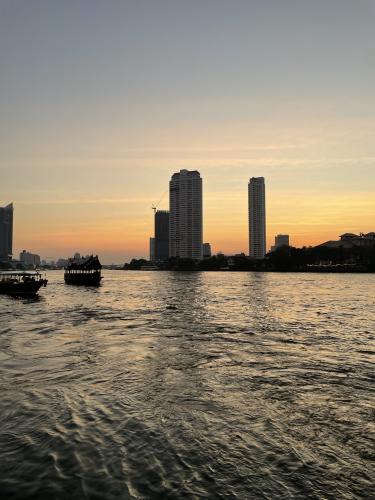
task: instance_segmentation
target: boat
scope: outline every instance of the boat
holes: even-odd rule
[[[64,276],[65,283],[75,285],[96,286],[100,285],[101,279],[101,270],[102,266],[97,256],[90,255],[86,257],[69,259],[69,263],[67,267],[65,267]]]
[[[48,282],[39,272],[11,271],[0,272],[0,293],[15,296],[21,296],[32,297],[36,295],[41,287],[46,287]]]

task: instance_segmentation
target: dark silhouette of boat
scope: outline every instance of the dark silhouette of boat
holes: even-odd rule
[[[100,285],[101,279],[101,270],[102,266],[97,256],[92,255],[87,257],[78,259],[71,259],[69,265],[65,268],[64,279],[67,284],[91,286],[96,286]]]
[[[48,279],[42,278],[41,274],[37,272],[10,271],[8,272],[0,272],[0,293],[15,296],[22,296],[31,297],[36,295],[41,287],[45,287],[48,283]]]

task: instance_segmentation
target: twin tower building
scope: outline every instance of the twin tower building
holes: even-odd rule
[[[209,244],[203,242],[203,208],[202,179],[198,171],[181,170],[172,175],[169,185],[169,211],[159,210],[155,212],[155,236],[150,241],[150,256],[152,261],[164,261],[171,257],[187,258],[196,260],[200,260],[210,255]],[[251,178],[248,186],[249,236],[249,257],[259,259],[264,258],[266,251],[266,224],[265,201],[265,184],[263,176],[258,178]]]

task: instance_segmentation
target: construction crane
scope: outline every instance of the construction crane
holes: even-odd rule
[[[155,214],[159,205],[163,200],[167,192],[167,190],[166,190],[161,197],[157,203],[152,205],[152,207],[151,207],[154,212],[154,214]]]

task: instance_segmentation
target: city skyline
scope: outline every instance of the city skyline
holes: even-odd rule
[[[148,238],[148,257],[151,262],[159,262],[166,261],[170,257],[179,257],[199,260],[211,255],[211,243],[203,243],[203,198],[202,179],[199,172],[183,169],[173,174],[169,183],[169,210],[161,210],[153,205],[153,224],[154,236]],[[266,242],[267,227],[265,181],[264,177],[251,177],[248,183],[247,195],[248,239],[248,253],[236,250],[231,253],[235,255],[244,254],[253,259],[263,259],[267,253],[273,251],[282,246],[298,246],[290,243],[289,234],[274,234],[274,244],[268,246]],[[4,207],[0,207],[0,248],[3,252],[2,260],[6,261],[12,254],[13,230],[13,202]],[[317,246],[337,247],[347,243],[349,237],[353,242],[356,238],[364,244],[366,237],[373,243],[373,231],[356,231],[359,234],[348,232],[338,235],[340,240],[321,241],[316,245],[302,245],[303,248]],[[40,262],[40,256],[22,249],[18,260],[28,263],[36,259]],[[42,262],[66,261],[74,252],[74,258],[80,254],[75,250],[62,257],[43,257]],[[170,213],[174,222],[170,224]],[[145,258],[136,254],[135,258]],[[90,250],[87,255],[96,252]],[[7,255],[3,254],[7,247]],[[115,262],[104,264],[120,264]],[[216,254],[221,253],[220,249]]]
[[[212,242],[213,252],[248,252],[246,184],[250,176],[267,178],[268,249],[277,233],[292,234],[294,246],[314,245],[347,232],[372,232],[375,212],[375,147],[372,133],[375,127],[374,68],[372,62],[375,45],[373,33],[374,2],[337,0],[296,3],[292,1],[239,1],[237,6],[209,0],[179,5],[164,1],[147,4],[109,0],[103,4],[85,1],[52,3],[42,0],[0,3],[0,59],[1,71],[0,102],[0,200],[3,205],[11,200],[16,204],[13,253],[17,255],[24,248],[53,259],[80,249],[83,253],[98,252],[107,263],[148,255],[148,237],[152,232],[151,207],[165,191],[165,179],[173,172],[182,169],[199,170],[205,181],[205,240]],[[166,200],[159,208],[168,209]]]

